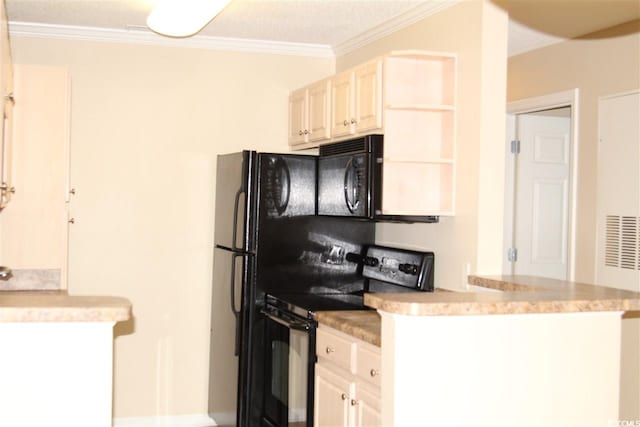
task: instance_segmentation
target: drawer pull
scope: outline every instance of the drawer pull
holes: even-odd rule
[[[373,369],[370,370],[370,375],[371,377],[375,377],[379,375],[379,372],[377,370]]]
[[[350,401],[351,406],[356,406],[358,403],[358,401],[354,399],[351,399],[351,403]]]
[[[345,399],[346,401],[348,397],[344,392],[341,396],[341,397],[344,402]]]
[[[335,350],[334,349],[330,347],[326,347],[326,350],[325,350],[327,354],[329,354],[335,352]]]

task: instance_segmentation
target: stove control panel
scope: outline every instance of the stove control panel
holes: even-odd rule
[[[434,285],[434,252],[422,252],[374,245],[366,248],[366,251],[362,259],[363,268],[362,275],[367,278],[414,290],[427,291],[433,291]]]

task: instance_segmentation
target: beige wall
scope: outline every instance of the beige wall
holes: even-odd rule
[[[115,355],[115,417],[206,413],[207,405],[208,352],[214,210],[215,158],[218,153],[250,148],[261,150],[286,150],[287,102],[288,91],[334,72],[334,60],[286,56],[105,43],[12,37],[14,62],[68,66],[72,81],[71,185],[77,189],[70,211],[76,222],[70,230],[69,287],[71,294],[116,295],[131,299],[135,317],[133,323],[116,326]]]
[[[503,186],[503,145],[505,128],[507,16],[500,10],[487,2],[462,2],[407,28],[390,35],[354,52],[338,58],[336,64],[339,71],[391,50],[414,49],[451,52],[458,54],[457,134],[456,213],[455,217],[441,217],[439,224],[378,224],[376,230],[378,243],[432,250],[436,253],[435,278],[436,286],[462,290],[466,282],[467,272],[497,273],[501,271],[502,254]]]
[[[508,72],[508,100],[513,101],[578,88],[579,92],[579,138],[576,240],[576,281],[595,283],[596,239],[596,176],[598,135],[597,122],[598,97],[633,90],[640,89],[640,20],[606,30],[510,58]]]

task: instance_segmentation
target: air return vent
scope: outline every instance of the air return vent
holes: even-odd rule
[[[640,270],[640,217],[626,216],[619,216],[607,215],[606,220],[605,264],[605,266],[614,267],[625,269]]]

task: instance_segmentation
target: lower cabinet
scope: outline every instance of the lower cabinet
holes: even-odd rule
[[[316,346],[318,359],[315,370],[314,419],[314,427],[372,427],[381,425],[380,372],[380,349],[372,345],[321,324],[317,332],[317,342]]]

